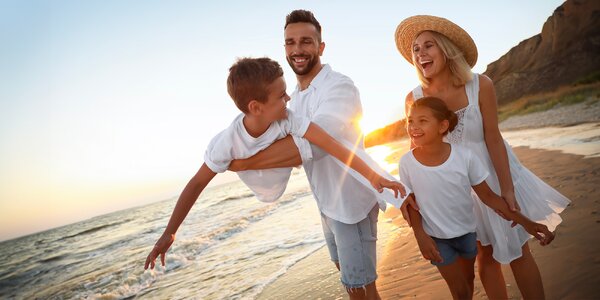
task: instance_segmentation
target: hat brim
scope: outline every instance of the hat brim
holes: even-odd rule
[[[418,15],[407,18],[400,23],[395,32],[395,40],[397,48],[402,55],[409,63],[413,64],[412,55],[412,44],[419,34],[424,31],[434,31],[444,35],[449,39],[462,51],[466,61],[472,67],[476,64],[478,55],[477,48],[473,40],[467,32],[459,26],[452,22],[444,18],[426,15]]]

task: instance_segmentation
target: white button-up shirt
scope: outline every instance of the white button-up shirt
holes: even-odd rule
[[[305,90],[300,91],[298,85],[291,96],[290,107],[297,115],[307,117],[323,129],[330,135],[351,150],[381,175],[391,179],[395,179],[379,167],[364,151],[363,138],[359,125],[362,114],[362,109],[359,93],[352,80],[346,76],[331,70],[330,65],[323,65],[322,69]],[[376,192],[365,178],[316,146],[310,144],[304,139],[293,137],[300,151],[304,167],[313,193],[321,212],[332,219],[349,224],[355,224],[365,218],[374,205],[379,204],[381,209],[385,210],[385,200],[399,206],[401,200],[395,199],[389,191],[380,194]],[[312,147],[312,159],[306,154]]]

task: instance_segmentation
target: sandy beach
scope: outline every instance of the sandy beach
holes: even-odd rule
[[[514,140],[516,145],[513,149],[523,164],[546,182],[571,199],[572,203],[561,215],[563,221],[556,230],[556,238],[551,245],[542,248],[536,241],[530,240],[530,247],[541,271],[547,299],[592,299],[600,295],[600,232],[600,122],[588,123],[571,127],[538,128],[547,124],[538,121],[557,111],[551,111],[544,114],[521,117],[503,128],[503,134],[510,144]],[[422,258],[412,232],[395,208],[389,207],[385,213],[380,213],[378,253],[378,288],[383,299],[447,299],[451,297],[446,285],[434,266]],[[330,260],[325,247],[291,267],[283,276],[264,288],[258,299],[346,299],[347,295],[339,282],[339,274]],[[520,294],[508,264],[503,267],[510,299],[520,299]],[[385,159],[390,163],[395,163],[406,150],[406,141],[392,144],[394,152]],[[475,299],[487,299],[479,278],[475,278]],[[546,142],[533,144],[542,149],[526,147],[528,142],[524,135]],[[565,118],[561,125],[578,124],[572,119],[578,114],[573,114],[569,109],[570,118]],[[531,132],[522,130],[510,131],[510,129],[534,128]],[[580,139],[565,140],[573,136]],[[545,139],[549,136],[557,139]]]

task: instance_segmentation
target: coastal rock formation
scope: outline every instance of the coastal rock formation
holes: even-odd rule
[[[569,0],[557,8],[544,24],[541,33],[521,42],[498,60],[488,65],[487,69],[484,73],[494,81],[499,105],[505,104],[525,96],[553,90],[560,86],[572,84],[585,77],[600,71],[600,1],[594,0]]]

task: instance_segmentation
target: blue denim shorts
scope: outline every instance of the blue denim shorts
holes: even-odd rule
[[[332,219],[321,213],[321,220],[325,238],[329,251],[332,262],[339,263],[341,275],[341,282],[347,288],[361,288],[373,282],[377,279],[376,268],[376,254],[377,226],[379,206],[375,205],[366,218],[355,224],[346,224]]]
[[[459,256],[467,259],[471,259],[477,256],[477,238],[475,232],[471,232],[461,236],[449,239],[443,239],[432,237],[432,238],[436,243],[439,252],[443,259],[443,263],[439,263],[431,261],[431,264],[438,266],[445,266],[451,264],[455,262]]]

